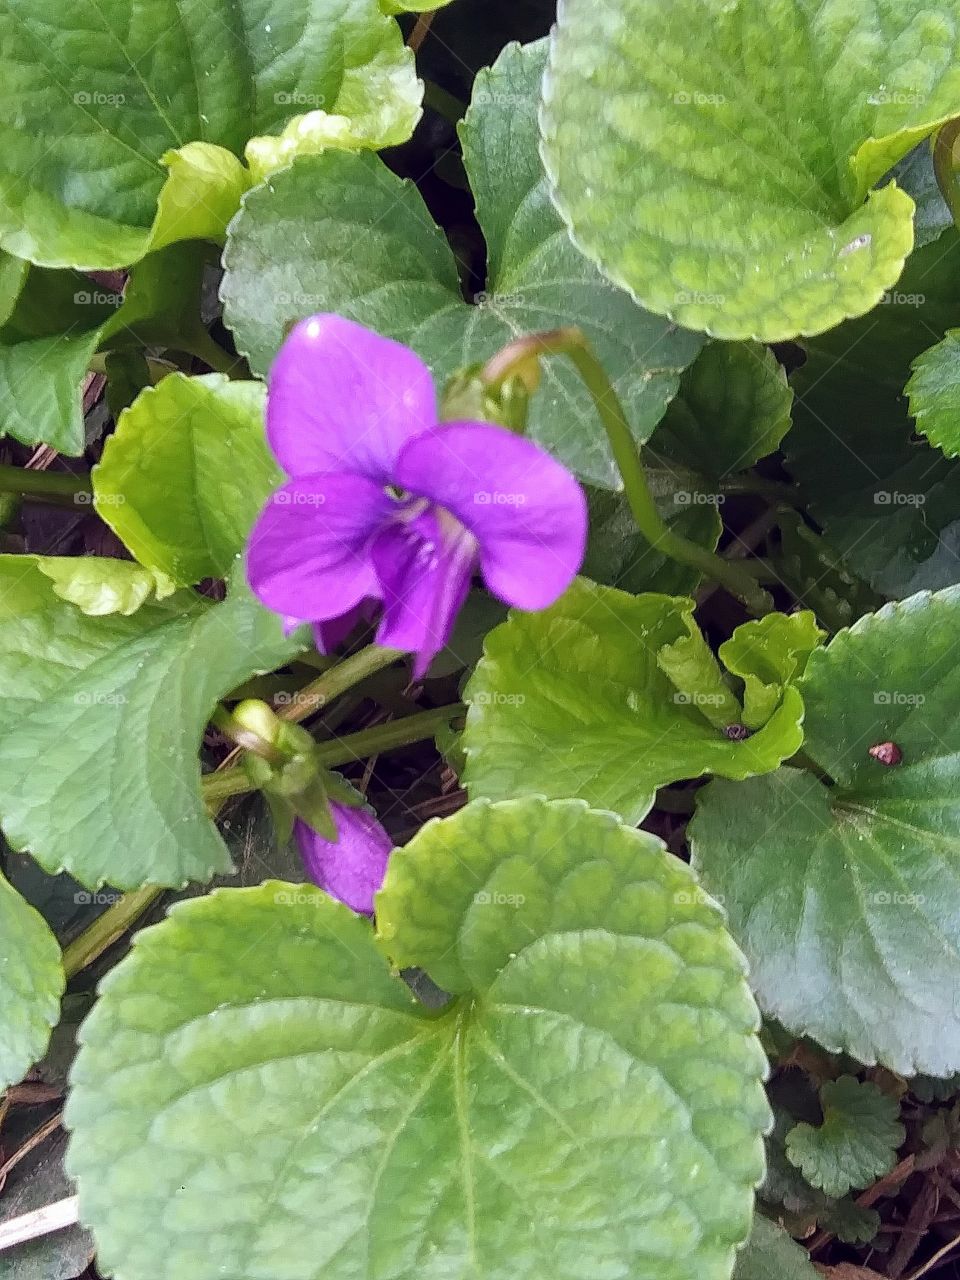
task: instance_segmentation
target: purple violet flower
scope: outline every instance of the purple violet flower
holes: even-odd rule
[[[355,912],[373,914],[374,896],[382,884],[393,842],[372,812],[363,808],[351,808],[332,801],[330,810],[337,827],[339,838],[335,843],[327,840],[299,818],[294,825],[294,833],[306,872],[311,881]]]
[[[320,649],[325,652],[342,640],[360,616],[369,616],[382,605],[377,642],[415,654],[415,675],[420,676],[447,641],[477,567],[491,592],[509,605],[532,611],[547,607],[563,593],[581,566],[588,524],[584,494],[571,473],[533,442],[487,422],[437,423],[436,395],[429,370],[411,350],[336,315],[317,315],[298,324],[284,342],[268,378],[267,433],[270,446],[291,480],[272,495],[251,534],[248,551],[248,579],[258,599],[293,625],[312,622]]]

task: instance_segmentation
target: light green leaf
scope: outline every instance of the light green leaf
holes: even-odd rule
[[[949,458],[960,456],[960,329],[949,331],[943,341],[922,354],[913,364],[913,374],[904,391],[909,401],[910,412],[916,421],[917,431],[925,436]]]
[[[277,132],[308,105],[329,105],[346,115],[358,100],[369,115],[378,94],[416,94],[412,54],[404,48],[399,28],[372,0],[218,0],[199,7],[159,0],[132,21],[127,0],[101,0],[93,14],[86,0],[4,0],[0,7],[0,157],[0,241],[10,252],[47,266],[122,267],[178,239],[220,239],[250,179],[237,157],[253,135]],[[374,85],[366,102],[360,86],[368,73]]]
[[[85,332],[34,339],[0,347],[0,424],[5,433],[26,444],[44,443],[69,456],[80,456],[85,446],[83,403],[83,378],[100,342],[100,329]]]
[[[87,616],[101,616],[111,614],[132,615],[149,599],[163,600],[175,591],[175,584],[164,575],[128,561],[81,556],[77,557],[38,557],[35,562],[37,569],[52,582],[57,596],[75,605]]]
[[[823,1121],[819,1127],[803,1122],[797,1125],[786,1136],[786,1154],[809,1183],[833,1197],[845,1196],[851,1189],[864,1187],[894,1168],[897,1150],[905,1139],[905,1129],[898,1121],[899,1105],[870,1082],[860,1083],[854,1076],[844,1076],[835,1081],[827,1081],[821,1090]]]
[[[6,324],[15,310],[16,305],[29,273],[29,263],[10,254],[0,251],[0,325]]]
[[[709,342],[681,378],[679,390],[651,442],[652,451],[682,463],[695,470],[720,480],[747,468],[776,449],[791,425],[792,390],[787,384],[785,371],[769,348],[750,343],[727,343]]]
[[[176,886],[227,871],[231,864],[222,840],[206,815],[200,794],[198,748],[205,725],[218,700],[244,680],[286,662],[301,646],[296,638],[283,639],[279,621],[237,589],[224,604],[210,605],[197,598],[192,611],[176,615],[165,604],[145,603],[131,616],[89,617],[59,596],[32,556],[0,556],[0,813],[5,833],[13,847],[27,850],[52,874],[64,869],[89,889],[106,882],[122,890],[148,883]]]
[[[879,9],[869,0],[679,0],[671,5],[645,0],[564,0],[554,34],[544,89],[544,157],[558,204],[580,247],[645,307],[721,338],[775,341],[825,330],[870,310],[897,280],[913,244],[913,201],[892,182],[874,192],[872,186],[915,145],[960,111],[960,30],[955,0],[909,0]]]
[[[96,509],[142,565],[183,585],[229,574],[263,503],[282,478],[266,444],[263,422],[265,391],[261,383],[231,381],[219,373],[191,378],[175,373],[143,392],[123,414],[92,475]]]
[[[113,971],[85,1028],[66,1120],[74,1133],[67,1167],[78,1180],[82,1216],[93,1228],[101,1268],[124,1280],[146,1280],[162,1255],[168,1280],[250,1280],[267,1275],[326,1280],[482,1276],[486,1280],[539,1280],[550,1274],[615,1272],[642,1280],[726,1280],[751,1221],[752,1187],[762,1172],[761,1133],[770,1118],[760,1082],[765,1068],[742,962],[713,905],[697,897],[690,873],[653,839],[575,804],[528,802],[471,806],[446,822],[430,824],[393,861],[377,905],[384,946],[396,963],[417,952],[426,970],[447,974],[456,955],[461,998],[434,1012],[420,1005],[378,951],[369,925],[312,887],[273,882],[256,889],[225,890],[177,907],[165,923],[139,935],[131,955]]]
[[[711,772],[740,779],[773,769],[801,746],[802,701],[796,689],[789,689],[768,723],[745,741],[728,740],[719,721],[739,722],[739,704],[720,678],[721,674],[692,617],[692,600],[649,594],[636,597],[579,578],[555,606],[538,613],[515,613],[487,636],[484,655],[464,693],[469,706],[464,742],[469,761],[464,778],[471,795],[502,799],[515,795],[577,796],[598,808],[612,809],[630,823],[638,823],[649,809],[658,786]]]
[[[731,927],[750,959],[752,984],[765,1011],[797,1035],[811,1035],[831,1051],[846,1051],[863,1063],[881,1062],[901,1073],[948,1074],[960,1068],[960,1014],[953,977],[960,948],[960,776],[960,672],[956,660],[956,639],[960,625],[960,588],[933,595],[923,593],[869,615],[812,654],[799,686],[806,709],[804,750],[834,785],[792,768],[733,787],[717,781],[700,793],[697,813],[689,829],[694,862],[708,891],[722,896]],[[891,743],[902,753],[902,762],[885,764],[869,751]]]
[[[744,680],[744,701],[743,722],[751,728],[758,728],[768,720],[783,697],[784,687],[797,679],[802,674],[809,656],[827,634],[817,626],[815,615],[807,610],[788,615],[772,613],[759,620],[753,620],[737,628],[730,639],[719,647],[719,657],[730,672]]]
[[[408,12],[425,12],[434,11],[448,4],[451,0],[380,0],[381,9],[388,14],[398,14]]]
[[[852,569],[883,595],[903,597],[923,588],[938,589],[960,580],[960,468],[933,449],[915,441],[903,393],[913,361],[950,328],[960,324],[960,236],[952,229],[911,256],[902,277],[881,306],[862,320],[852,321],[808,343],[806,364],[792,376],[796,392],[795,426],[785,441],[788,463],[809,510]]]
[[[0,938],[2,942],[3,965],[0,977],[0,1091],[19,1081],[46,1050],[52,1028],[59,1019],[60,999],[65,985],[59,945],[40,914],[13,889],[4,877],[0,874]]]
[[[334,153],[301,159],[249,194],[229,233],[222,290],[226,320],[255,372],[265,374],[291,322],[317,311],[336,311],[413,347],[431,367],[439,386],[463,367],[487,359],[517,335],[575,323],[585,331],[624,400],[637,440],[647,439],[676,390],[679,374],[700,349],[701,340],[641,311],[626,294],[612,286],[574,249],[549,201],[537,149],[536,103],[546,46],[508,46],[493,68],[478,75],[472,103],[461,129],[465,158],[489,252],[489,277],[475,307],[464,303],[454,256],[414,185],[397,178],[375,155]],[[592,403],[572,368],[560,358],[548,362],[542,386],[531,402],[529,433],[590,482],[614,489],[621,484]]]
[[[738,1256],[732,1280],[820,1280],[819,1274],[813,1266],[806,1251],[799,1245],[795,1243],[784,1229],[757,1213],[754,1220],[750,1238]]]

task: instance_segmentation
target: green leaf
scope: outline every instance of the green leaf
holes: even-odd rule
[[[763,1008],[796,1035],[810,1035],[831,1051],[846,1051],[863,1063],[882,1062],[899,1073],[946,1075],[960,1068],[960,1011],[954,998],[954,973],[960,946],[960,847],[957,842],[960,744],[960,673],[956,661],[956,638],[960,624],[960,588],[933,595],[923,593],[868,616],[812,654],[799,686],[806,709],[804,751],[833,784],[792,768],[733,787],[717,781],[700,793],[697,813],[689,829],[694,862],[708,891],[722,897],[732,930],[750,959],[752,983]],[[869,749],[890,742],[902,753],[901,763],[883,764]]]
[[[174,373],[143,393],[123,414],[92,474],[96,509],[142,565],[183,585],[229,574],[263,503],[282,478],[266,444],[263,422],[265,391],[262,383],[231,381],[219,373],[194,378]]]
[[[126,0],[100,0],[93,18],[85,0],[5,0],[0,7],[0,70],[0,241],[11,253],[52,267],[119,268],[178,239],[220,239],[251,178],[236,157],[253,135],[274,133],[312,104],[348,116],[355,105],[389,112],[394,93],[406,102],[418,95],[412,60],[395,21],[381,13],[375,0],[213,0],[200,8],[159,0],[132,22]],[[410,129],[417,117],[408,107]]]
[[[810,655],[826,635],[817,625],[814,614],[806,610],[788,615],[772,613],[759,620],[751,621],[737,628],[730,639],[719,646],[719,657],[730,672],[744,680],[744,699],[743,722],[751,728],[758,728],[769,720],[782,699],[785,687],[801,676]]]
[[[787,1156],[810,1183],[832,1197],[843,1197],[853,1188],[865,1187],[895,1167],[897,1150],[905,1139],[905,1130],[898,1120],[900,1104],[885,1095],[872,1082],[861,1083],[852,1075],[825,1083],[821,1091],[823,1121],[820,1127],[801,1122],[786,1135]]]
[[[388,14],[397,14],[411,12],[425,12],[434,11],[448,4],[451,0],[380,0],[381,9]]]
[[[822,1229],[834,1233],[841,1242],[852,1244],[865,1244],[871,1242],[879,1231],[881,1224],[880,1216],[876,1210],[862,1207],[854,1200],[846,1198],[831,1203],[821,1214]]]
[[[78,557],[38,557],[35,562],[37,569],[52,582],[57,596],[75,605],[87,616],[101,616],[109,614],[132,615],[149,599],[161,600],[171,595],[175,588],[174,583],[163,575],[127,561],[84,556]]]
[[[44,443],[69,456],[78,456],[84,451],[83,377],[99,345],[100,329],[82,333],[66,334],[0,346],[0,420],[5,433],[26,444]]]
[[[231,869],[226,847],[206,814],[200,794],[198,748],[205,725],[218,700],[244,680],[287,661],[301,646],[295,637],[283,639],[279,621],[237,589],[224,604],[210,605],[197,598],[191,612],[174,615],[166,604],[145,603],[131,616],[89,617],[59,597],[33,557],[4,556],[0,558],[0,815],[11,846],[27,850],[52,874],[64,869],[89,889],[106,882],[123,890],[149,883],[175,887]]]
[[[536,105],[546,46],[507,47],[493,68],[478,75],[472,104],[461,128],[465,161],[489,251],[489,275],[475,307],[463,302],[454,255],[414,184],[400,180],[374,155],[335,153],[301,159],[249,194],[229,233],[222,290],[226,320],[255,372],[265,374],[291,322],[317,311],[336,311],[413,347],[430,366],[440,386],[462,367],[488,359],[517,335],[577,323],[586,333],[623,398],[638,441],[648,438],[676,389],[679,374],[698,352],[701,340],[641,311],[624,292],[613,287],[575,250],[551,206],[537,151]],[[564,360],[550,360],[530,411],[529,433],[590,482],[617,489],[620,482],[592,404],[573,369]]]
[[[666,6],[646,0],[566,0],[560,11],[544,86],[544,157],[559,207],[581,248],[645,307],[720,338],[774,341],[830,329],[846,317],[867,313],[897,280],[913,244],[913,201],[892,182],[875,192],[870,189],[911,148],[960,111],[960,32],[954,0],[906,0],[880,11],[868,0],[798,0],[680,1]]]
[[[468,757],[465,781],[471,795],[502,799],[515,795],[577,796],[598,808],[612,809],[630,823],[638,823],[648,811],[658,786],[711,772],[740,779],[771,770],[801,746],[802,701],[792,688],[766,725],[746,741],[730,741],[720,724],[740,721],[740,709],[692,617],[693,601],[651,594],[635,597],[579,578],[555,606],[538,613],[515,613],[487,636],[484,655],[464,693],[469,706],[464,742]]]
[[[787,384],[785,371],[770,349],[751,343],[709,343],[683,375],[677,395],[668,408],[652,442],[653,450],[719,480],[751,466],[759,459],[776,450],[791,424],[792,389]]]
[[[739,1255],[734,1269],[733,1280],[819,1280],[819,1274],[813,1266],[806,1251],[799,1245],[795,1243],[784,1229],[757,1213],[754,1218],[753,1226],[749,1240]]]
[[[956,582],[960,534],[960,469],[934,449],[914,441],[903,392],[914,359],[960,321],[960,237],[954,229],[912,255],[896,288],[890,291],[884,304],[862,320],[850,322],[807,344],[807,363],[792,377],[796,391],[795,426],[785,441],[788,463],[810,511],[852,570],[885,596],[903,597],[923,588],[938,589]]]
[[[3,940],[3,970],[0,979],[0,1091],[19,1081],[46,1050],[52,1028],[59,1018],[60,1000],[65,985],[59,945],[40,914],[13,889],[4,877],[0,874],[0,936]]]
[[[0,251],[0,325],[5,324],[14,312],[19,298],[29,273],[29,263],[10,254]]]
[[[917,430],[949,458],[960,456],[960,329],[949,331],[944,340],[921,355],[913,364],[913,375],[905,389],[911,413],[915,420]]]
[[[153,1274],[160,1256],[169,1280],[298,1276],[299,1280],[471,1276],[494,1280],[534,1280],[568,1271],[573,1249],[582,1274],[623,1274],[642,1280],[725,1280],[751,1223],[752,1187],[762,1172],[761,1134],[769,1115],[760,1083],[765,1067],[742,963],[714,906],[696,897],[690,873],[654,840],[574,803],[471,806],[448,821],[428,825],[393,861],[377,907],[385,945],[396,962],[418,952],[426,967],[446,975],[457,956],[462,996],[436,1012],[419,1005],[379,952],[369,925],[312,887],[271,882],[257,889],[225,890],[175,908],[166,923],[138,935],[132,954],[112,972],[84,1029],[66,1120],[74,1133],[67,1167],[78,1180],[82,1218],[92,1225],[101,1269],[132,1280]]]

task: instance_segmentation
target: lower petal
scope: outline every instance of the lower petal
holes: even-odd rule
[[[582,563],[587,537],[587,510],[585,497],[577,480],[565,467],[531,441],[492,424],[462,422],[444,425],[409,441],[402,450],[395,474],[396,482],[413,493],[427,497],[452,513],[474,534],[479,544],[481,570],[490,590],[510,605],[531,610],[547,607],[566,590]]]
[[[294,832],[306,872],[312,882],[355,912],[373,914],[374,898],[382,883],[393,842],[373,813],[365,808],[352,808],[333,802],[330,807],[340,838],[335,842],[327,841],[301,820],[297,820]]]
[[[448,641],[457,615],[466,597],[477,558],[476,541],[467,530],[449,515],[429,509],[411,521],[394,523],[381,531],[372,545],[371,556],[385,609],[377,636],[379,644],[415,653],[414,675],[419,678],[425,673],[432,659]]]
[[[285,616],[320,621],[341,617],[378,590],[368,550],[378,529],[396,506],[377,484],[359,475],[324,474],[292,481],[273,494],[251,533],[247,554],[247,575],[252,590],[266,607]]]

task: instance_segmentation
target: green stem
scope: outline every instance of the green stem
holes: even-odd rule
[[[88,503],[93,496],[88,476],[76,476],[62,472],[36,471],[9,465],[0,465],[0,492],[36,498],[59,505],[63,504],[72,505],[78,497]]]
[[[519,339],[504,348],[484,367],[482,378],[496,389],[534,356],[563,353],[572,361],[591,396],[605,430],[624,485],[624,490],[638,529],[652,546],[671,559],[694,567],[723,585],[756,616],[762,616],[773,609],[773,600],[743,568],[674,533],[660,515],[622,405],[605,371],[580,330],[572,326]]]
[[[147,886],[127,894],[101,914],[90,926],[65,948],[63,955],[63,966],[67,979],[72,978],[99,958],[106,950],[123,936],[162,894],[164,890],[156,886]]]
[[[245,361],[241,356],[231,354],[218,344],[204,328],[188,339],[188,352],[204,361],[211,369],[224,374],[233,379],[243,379],[246,375]]]
[[[332,767],[366,759],[370,756],[416,743],[434,735],[436,731],[465,712],[464,704],[456,703],[422,712],[351,734],[318,746],[317,757],[324,766]]]
[[[375,645],[367,646],[322,674],[292,697],[291,701],[276,711],[278,718],[292,722],[299,722],[307,718],[369,676],[392,664],[404,656],[403,651]]]
[[[432,737],[437,730],[464,712],[464,704],[456,703],[423,712],[318,744],[316,758],[317,762],[327,768],[334,768]],[[201,787],[204,799],[210,803],[255,789],[244,766],[237,766],[203,776]]]
[[[795,486],[784,483],[766,480],[761,477],[746,474],[721,482],[720,489],[724,495],[755,495],[767,498],[773,501],[785,503],[793,507],[802,505],[802,500]]]

